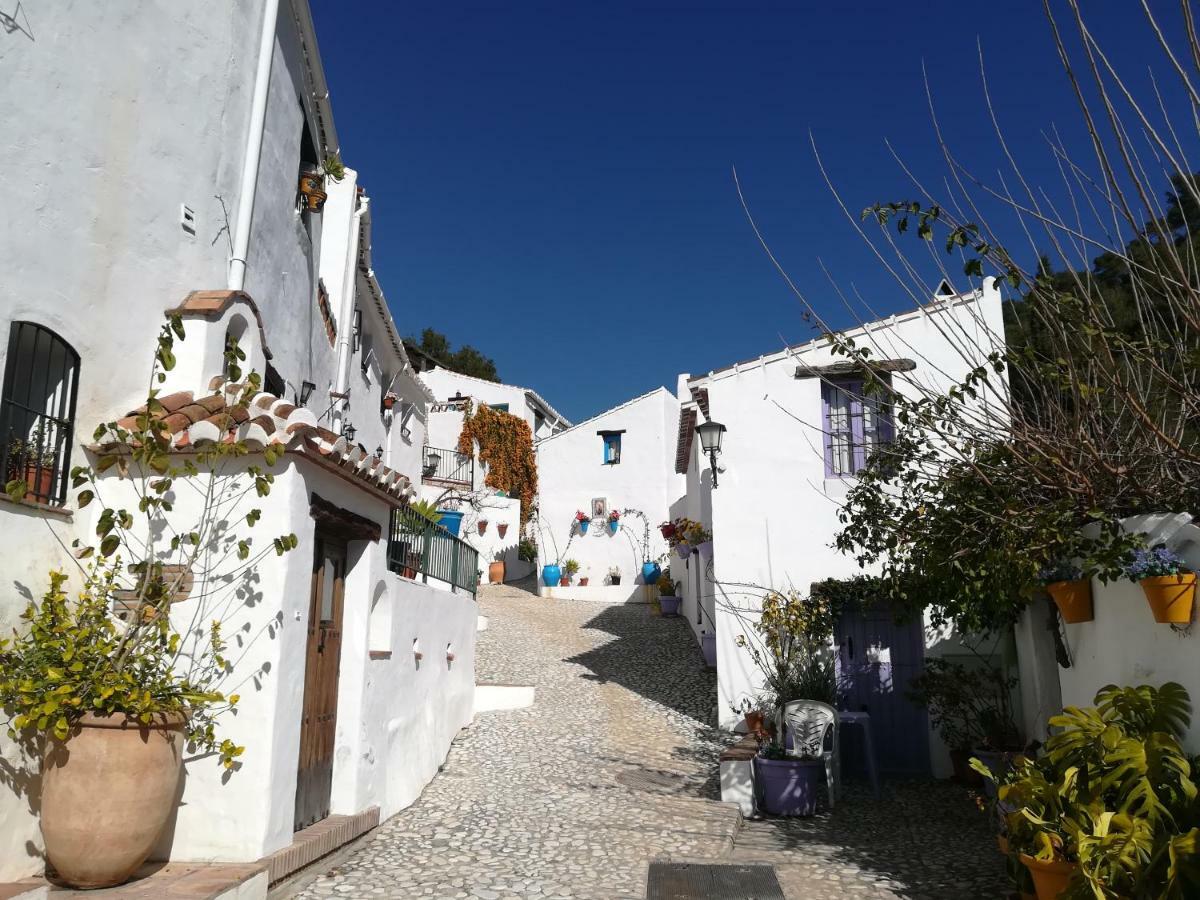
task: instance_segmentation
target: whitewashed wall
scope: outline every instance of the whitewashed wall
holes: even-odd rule
[[[761,680],[748,655],[733,643],[746,626],[724,608],[755,603],[737,585],[748,584],[806,591],[813,582],[831,577],[844,578],[861,573],[855,561],[830,546],[840,526],[836,512],[845,499],[851,480],[825,477],[822,435],[821,381],[817,378],[795,379],[796,364],[821,365],[840,361],[822,340],[787,354],[777,354],[691,379],[690,385],[708,388],[711,418],[726,425],[718,487],[710,493],[714,551],[713,575],[716,585],[719,708],[723,723],[737,720],[730,708],[739,698],[754,693]],[[999,295],[990,279],[979,300],[963,299],[929,310],[883,319],[855,336],[860,346],[872,346],[875,358],[912,358],[919,366],[911,375],[933,389],[945,388],[963,377],[969,368],[954,347],[974,343],[981,359],[992,348],[995,336],[1003,334]],[[701,510],[711,476],[707,458],[700,455],[696,438],[689,487],[701,499],[688,501],[692,510]],[[898,378],[895,386],[902,392],[913,391]],[[930,644],[945,643],[939,635]]]
[[[1063,705],[1092,706],[1096,691],[1109,684],[1125,685],[1180,683],[1188,690],[1195,708],[1200,709],[1200,666],[1194,625],[1186,629],[1155,622],[1140,585],[1123,579],[1106,585],[1093,578],[1092,583],[1094,618],[1091,622],[1062,625],[1072,666],[1064,668],[1055,664],[1052,645],[1023,640],[1018,644],[1024,666],[1057,673],[1057,682],[1045,676],[1041,694],[1033,701],[1040,715],[1055,714]],[[1149,545],[1162,543],[1182,556],[1193,571],[1200,571],[1200,531],[1187,514],[1135,516],[1122,522],[1127,531],[1144,534]],[[1192,753],[1200,752],[1200,716],[1194,716],[1192,726],[1185,735],[1184,746]],[[1033,632],[1038,630],[1037,622],[1045,620],[1035,614]]]
[[[537,427],[536,403],[530,399],[528,388],[488,381],[454,372],[440,367],[436,367],[425,372],[420,376],[433,392],[438,401],[444,402],[457,393],[488,405],[508,404],[508,412],[527,421],[536,440],[564,430],[567,423],[555,422],[554,416],[547,416],[541,428]]]
[[[587,535],[577,536],[567,547],[577,509],[590,514],[592,498],[606,498],[609,510],[631,508],[643,510],[650,523],[650,559],[655,559],[667,551],[657,526],[684,491],[684,479],[674,472],[675,439],[679,407],[678,400],[663,387],[536,443],[540,490],[539,509],[539,565],[545,565],[559,556],[576,559],[582,565],[578,576],[588,576],[591,584],[603,585],[611,566],[620,566],[623,588],[641,578],[643,527],[640,519],[630,517],[615,536],[603,527],[590,526]],[[626,430],[621,436],[621,462],[615,465],[605,465],[600,430]]]

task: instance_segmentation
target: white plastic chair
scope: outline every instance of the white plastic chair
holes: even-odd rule
[[[781,724],[785,725],[792,738],[792,747],[788,754],[795,756],[819,757],[824,759],[829,803],[831,809],[840,793],[840,770],[838,714],[834,707],[823,702],[808,700],[796,700],[786,704],[780,713]],[[777,734],[783,734],[782,728],[777,728]]]

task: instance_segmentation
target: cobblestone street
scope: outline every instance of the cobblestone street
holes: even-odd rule
[[[1004,897],[1001,861],[981,821],[959,789],[946,785],[888,785],[880,803],[851,784],[845,805],[807,821],[742,823],[735,808],[717,802],[720,737],[707,725],[714,713],[715,685],[684,620],[658,618],[651,607],[545,600],[511,587],[483,589],[479,606],[490,624],[479,636],[478,681],[536,685],[536,703],[525,710],[483,713],[454,745],[444,768],[413,806],[386,823],[353,853],[305,887],[298,896],[309,899],[341,897],[613,900],[644,895],[647,863],[654,858],[775,863],[788,898]]]

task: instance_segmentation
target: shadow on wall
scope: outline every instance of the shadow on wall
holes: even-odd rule
[[[679,618],[660,618],[649,605],[610,605],[582,627],[611,634],[616,639],[564,661],[582,666],[590,671],[580,676],[603,683],[615,683],[663,707],[664,713],[677,713],[703,724],[711,724],[716,698],[716,672],[706,668],[701,652],[685,622]]]

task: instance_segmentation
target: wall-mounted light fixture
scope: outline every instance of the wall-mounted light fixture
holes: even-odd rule
[[[343,425],[341,432],[341,435],[346,439],[348,443],[353,443],[356,435],[356,428],[347,420]]]
[[[362,312],[361,308],[356,307],[353,314],[352,347],[352,352],[359,352],[362,340]]]
[[[381,459],[384,453],[384,449],[383,449],[382,445],[378,445],[375,451],[375,456]]]
[[[302,407],[306,406],[310,398],[316,387],[315,383],[308,381],[302,381],[301,388],[297,398],[297,404]]]
[[[720,453],[723,438],[726,428],[723,424],[710,420],[697,426],[696,430],[700,438],[702,451],[709,455],[714,488],[718,487],[718,470],[716,458]]]

